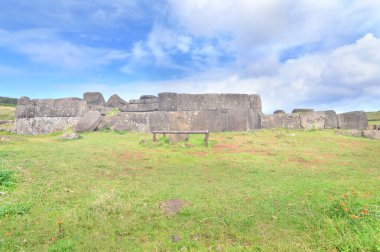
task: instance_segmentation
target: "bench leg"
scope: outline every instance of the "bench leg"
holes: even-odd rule
[[[157,142],[157,140],[156,133],[153,133],[153,142]]]
[[[207,133],[206,132],[204,141],[205,147],[208,147],[209,133]]]

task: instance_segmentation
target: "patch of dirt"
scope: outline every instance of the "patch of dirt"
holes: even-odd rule
[[[198,156],[199,157],[208,155],[207,154],[207,152],[197,151],[199,152],[189,152],[188,154],[191,156]]]
[[[191,202],[186,201],[181,199],[172,199],[164,201],[160,205],[160,207],[165,214],[169,216],[173,216],[180,212],[180,210],[191,205]]]

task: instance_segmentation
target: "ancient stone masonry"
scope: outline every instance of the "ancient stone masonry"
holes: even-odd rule
[[[367,127],[367,120],[364,112],[351,112],[338,115],[332,110],[316,112],[312,110],[303,110],[293,114],[282,113],[271,115],[263,115],[262,110],[262,104],[260,96],[255,94],[193,94],[161,93],[157,96],[149,95],[144,95],[128,102],[116,95],[111,96],[106,103],[102,94],[95,92],[88,92],[83,95],[83,100],[78,98],[32,100],[26,97],[21,97],[17,104],[14,132],[20,134],[44,134],[62,130],[72,126],[78,132],[106,129],[122,131],[126,130],[142,132],[151,132],[155,130],[208,130],[212,132],[231,131],[244,131],[265,128],[313,129],[338,128],[362,128]]]
[[[61,131],[76,124],[81,116],[89,109],[87,103],[78,98],[50,99],[45,99],[41,100],[37,99],[32,100],[27,97],[21,97],[18,102],[16,110],[15,119],[14,132],[18,134],[45,134],[58,131]]]

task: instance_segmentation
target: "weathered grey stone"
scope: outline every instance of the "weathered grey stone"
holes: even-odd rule
[[[272,113],[274,114],[286,114],[284,110],[277,110]]]
[[[142,112],[157,111],[158,109],[158,104],[156,103],[140,104],[136,103],[132,104],[130,103],[120,108],[120,111],[125,112]]]
[[[376,130],[363,130],[362,132],[362,136],[370,139],[380,140],[380,131]]]
[[[335,134],[339,135],[343,135],[356,137],[360,137],[362,136],[362,132],[363,131],[354,129],[349,131],[341,130],[337,130],[336,129]]]
[[[262,113],[258,111],[252,109],[248,111],[248,129],[246,130],[254,130],[261,129],[261,121]]]
[[[178,101],[176,102],[177,104],[177,110],[180,111],[214,111],[218,110],[219,106],[219,94],[178,94],[177,97]]]
[[[109,118],[109,126],[111,130],[122,131],[128,131],[145,132],[149,133],[149,112],[138,112],[134,113],[121,113],[117,116]]]
[[[35,117],[78,117],[83,115],[88,110],[87,103],[78,98],[64,98],[62,99],[40,99],[34,100],[35,113],[34,114]]]
[[[78,98],[49,99],[41,99],[31,100],[25,97],[21,97],[19,101],[20,101],[16,108],[16,118],[22,118],[45,117],[76,117],[81,116],[88,110],[87,103]]]
[[[250,96],[246,94],[220,94],[220,109],[223,110],[243,110],[247,109],[251,107]]]
[[[255,94],[251,94],[250,97],[250,108],[253,110],[255,110],[259,112],[262,112],[262,104],[261,97],[259,95]]]
[[[34,118],[20,118],[16,120],[15,119],[13,132],[17,134],[28,134],[32,135],[43,134],[47,134],[61,131],[67,128],[74,126],[78,121],[78,117],[36,117]]]
[[[126,101],[121,98],[116,94],[112,95],[108,100],[107,103],[107,107],[118,108],[120,108],[126,105],[127,103]]]
[[[101,109],[100,107],[98,111],[102,114],[101,115],[103,116],[108,115],[106,114],[110,112],[113,111],[114,108],[108,107],[101,107]]]
[[[103,96],[100,92],[87,92],[83,94],[83,100],[86,101],[90,108],[93,108],[93,106],[106,106],[106,103]]]
[[[326,117],[324,112],[303,112],[305,113],[301,113],[300,116],[301,127],[305,129],[324,129],[325,127],[325,117]]]
[[[32,100],[28,97],[21,97],[18,101],[15,114],[16,119],[19,118],[33,118],[35,115],[35,110],[34,101]]]
[[[0,120],[0,125],[5,124],[7,124],[13,122],[10,120]]]
[[[301,128],[301,123],[300,118],[298,114],[275,114],[277,115],[272,115],[262,116],[261,118],[262,128],[266,129],[277,128],[299,129]]]
[[[94,131],[99,125],[101,121],[101,116],[100,112],[96,111],[88,111],[84,116],[80,118],[74,129],[75,132],[79,132]]]
[[[177,111],[178,94],[176,93],[172,93],[166,92],[164,93],[159,93],[158,96],[158,110],[161,111]]]
[[[367,129],[368,125],[367,114],[363,111],[352,111],[354,112],[350,112],[339,114],[337,115],[338,121],[338,127],[341,129],[357,129],[362,130]]]
[[[157,100],[157,98],[155,99],[133,99],[129,100],[129,104],[150,104],[159,102]]]
[[[165,111],[155,111],[157,112],[152,112],[148,114],[149,128],[150,132],[157,131],[166,130],[170,130],[169,117],[169,113]]]
[[[292,110],[292,113],[298,113],[313,112],[314,110],[315,109],[310,109],[300,108],[296,108]]]
[[[328,111],[324,111],[325,115],[325,129],[334,129],[338,128],[338,121],[336,113],[334,110],[326,110]]]
[[[146,100],[144,99],[152,100],[156,100],[157,103],[158,99],[157,96],[151,95],[142,95],[141,97],[140,95],[140,100]]]

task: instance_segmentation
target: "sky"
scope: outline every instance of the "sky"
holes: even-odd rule
[[[334,109],[338,112],[357,110],[375,111],[380,109],[380,0],[374,0],[150,0],[1,0],[0,8],[0,96],[42,98],[81,97],[85,91],[98,91],[103,93],[106,99],[116,93],[126,100],[137,98],[141,95],[150,94],[156,95],[161,92],[196,93],[238,93],[259,94],[262,99],[264,113],[271,113],[278,108],[289,112],[294,108]]]

